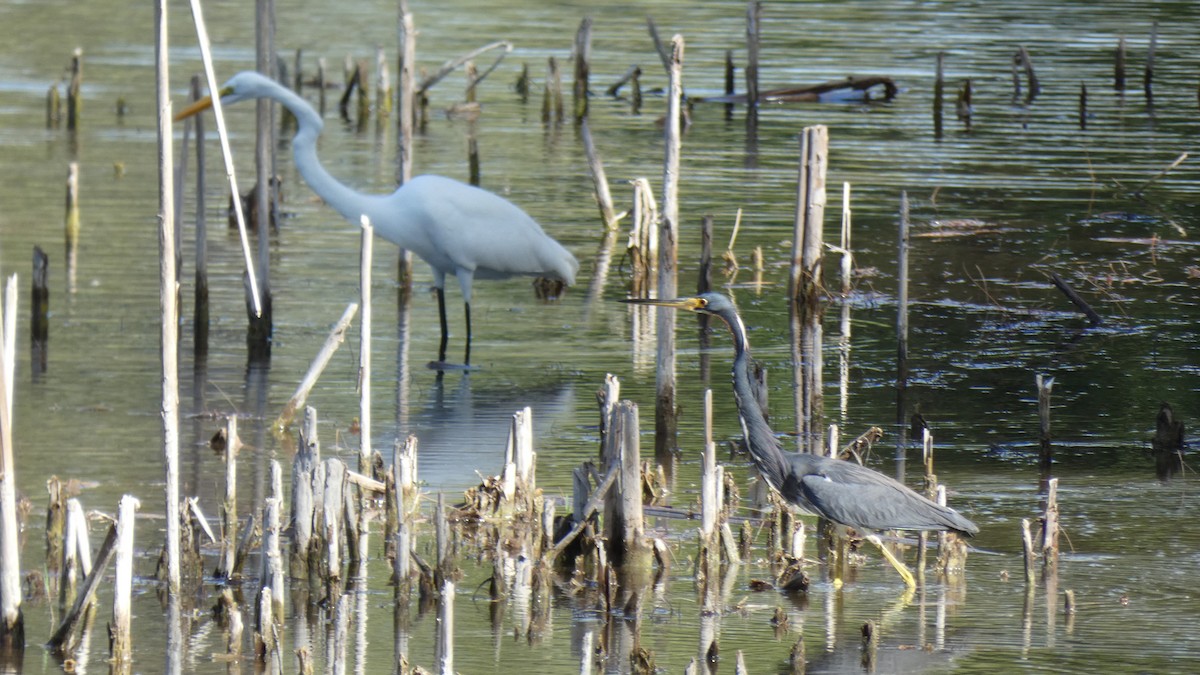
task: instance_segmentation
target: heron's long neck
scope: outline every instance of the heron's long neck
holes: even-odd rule
[[[298,95],[280,86],[278,90],[269,95],[290,111],[296,117],[298,130],[292,141],[295,164],[310,188],[329,205],[353,223],[358,223],[363,210],[364,195],[341,183],[324,168],[317,155],[316,142],[323,127],[323,123],[318,113]]]
[[[760,405],[756,384],[752,377],[753,365],[744,326],[736,313],[729,316],[721,316],[727,323],[733,335],[735,346],[735,357],[733,367],[733,387],[747,447],[756,466],[771,486],[778,490],[782,488],[787,469],[786,459]]]

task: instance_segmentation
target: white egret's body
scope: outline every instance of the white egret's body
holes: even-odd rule
[[[469,364],[470,342],[470,305],[473,279],[502,279],[517,275],[542,276],[573,284],[579,265],[573,255],[543,231],[539,224],[515,204],[488,191],[443,176],[425,175],[413,178],[389,195],[370,195],[357,192],[334,178],[320,163],[315,144],[324,124],[319,114],[303,98],[270,79],[250,70],[233,76],[220,92],[223,105],[263,97],[277,101],[295,115],[298,130],[292,142],[295,165],[312,190],[344,217],[356,225],[365,214],[379,236],[414,253],[432,267],[443,331],[438,361],[444,361],[447,338],[443,294],[446,275],[456,276],[465,302],[467,331],[466,360]],[[189,116],[212,105],[210,99],[203,99],[179,114],[177,118]]]

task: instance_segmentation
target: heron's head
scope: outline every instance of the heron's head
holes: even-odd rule
[[[221,88],[218,92],[222,105],[229,105],[242,101],[267,96],[268,92],[280,86],[268,78],[254,71],[243,71],[230,78]],[[175,115],[175,122],[197,114],[211,107],[213,103],[212,96],[204,96]]]
[[[669,307],[691,311],[697,313],[721,316],[727,313],[736,313],[733,303],[727,296],[717,293],[709,292],[693,296],[670,300],[646,299],[626,299],[621,301],[626,303]]]

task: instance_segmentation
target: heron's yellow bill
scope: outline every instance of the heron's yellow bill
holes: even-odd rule
[[[704,307],[706,303],[703,298],[697,297],[689,297],[670,300],[632,298],[622,299],[621,302],[632,304],[660,306],[695,311]]]
[[[177,122],[197,114],[212,107],[213,101],[212,96],[206,96],[191,104],[175,115],[174,120]],[[232,92],[226,88],[220,91],[219,95],[224,96]]]

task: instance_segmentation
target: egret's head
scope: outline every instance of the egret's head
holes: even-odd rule
[[[268,78],[254,71],[243,71],[230,78],[221,88],[218,94],[221,100],[222,105],[229,105],[246,100],[266,96],[269,89],[279,87]],[[206,96],[185,108],[175,116],[175,122],[199,113],[211,107],[213,103],[211,96]]]

